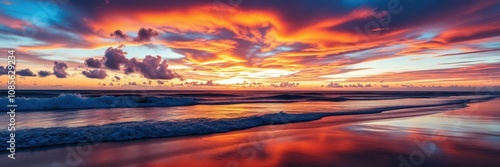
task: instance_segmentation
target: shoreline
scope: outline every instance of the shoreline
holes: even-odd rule
[[[29,149],[36,147],[42,147],[82,143],[80,141],[86,141],[87,143],[102,142],[113,142],[120,141],[141,140],[151,138],[168,138],[180,136],[199,135],[212,134],[242,130],[261,126],[308,122],[322,119],[327,117],[331,117],[347,115],[355,116],[355,115],[378,114],[396,110],[433,107],[466,104],[471,104],[484,101],[490,101],[499,97],[495,96],[478,98],[454,100],[438,104],[430,104],[386,107],[363,110],[346,112],[316,112],[300,114],[290,114],[283,112],[255,116],[227,119],[221,122],[208,119],[193,119],[199,122],[195,124],[211,124],[208,126],[198,127],[203,129],[203,131],[191,129],[186,129],[189,131],[177,131],[175,128],[187,126],[185,122],[172,122],[168,121],[162,122],[152,122],[148,123],[140,122],[118,123],[110,124],[99,126],[87,126],[71,128],[72,132],[65,128],[58,127],[45,129],[45,133],[39,133],[39,129],[32,129],[22,130],[23,134],[30,133],[28,134],[37,133],[38,135],[53,136],[64,136],[77,134],[78,138],[73,138],[74,142],[70,141],[66,141],[59,143],[47,145],[33,146],[27,147],[18,145],[17,150]],[[139,137],[133,136],[121,136],[121,138],[109,138],[109,136],[103,136],[103,134],[108,134],[114,132],[117,128],[122,129],[121,127],[126,125],[132,130],[142,131],[143,130],[153,131],[152,132]],[[160,130],[162,133],[155,133]],[[259,122],[254,122],[256,118]],[[219,130],[211,128],[221,128]],[[95,138],[96,135],[101,137]],[[33,132],[25,132],[27,131],[35,131]]]
[[[68,149],[78,150],[81,146],[80,150],[91,150],[89,153],[79,157],[82,159],[80,166],[94,166],[144,164],[185,164],[185,166],[197,166],[186,161],[179,161],[186,157],[198,156],[215,154],[219,155],[221,151],[231,155],[229,158],[222,156],[223,162],[219,160],[202,156],[206,163],[225,165],[237,164],[244,166],[248,166],[246,159],[251,159],[254,161],[261,162],[258,158],[262,151],[266,151],[265,147],[271,143],[283,145],[283,142],[292,142],[303,140],[308,141],[318,135],[337,135],[341,132],[350,132],[345,134],[351,136],[352,130],[364,126],[368,122],[383,122],[389,120],[407,120],[419,117],[429,117],[445,113],[458,111],[467,109],[458,105],[453,107],[433,107],[406,109],[384,112],[377,114],[336,116],[332,117],[327,117],[314,121],[276,125],[267,125],[241,130],[211,134],[191,136],[185,136],[166,138],[160,138],[115,142],[105,142],[94,145],[76,146],[78,145],[54,146],[50,146],[50,148],[43,148],[27,150],[19,150],[19,159],[24,158],[23,154],[27,154],[35,159],[33,162],[50,163],[46,160],[51,158],[55,162],[64,163],[69,154]],[[371,134],[376,136],[385,134],[383,126],[381,131],[373,129],[363,133]],[[500,100],[496,99],[488,101],[470,104],[468,108],[488,103],[496,103]],[[108,157],[104,154],[125,152],[128,151],[127,156],[123,155],[112,157]],[[335,138],[331,140],[341,140],[346,138],[341,135],[340,138]],[[9,164],[13,162],[0,160],[0,162]],[[391,132],[388,134],[398,134],[404,132]],[[399,154],[392,156],[397,160]],[[355,137],[365,138],[359,134]],[[376,137],[372,140],[380,139],[380,137]],[[327,146],[323,143],[318,146]],[[315,160],[305,160],[315,162]],[[362,143],[355,142],[357,145]],[[361,151],[360,154],[366,154]],[[315,153],[310,155],[314,157]],[[412,141],[408,142],[413,145]],[[26,162],[26,165],[31,163]],[[398,149],[404,149],[404,147]]]
[[[344,114],[327,116],[314,120],[306,121],[294,122],[279,124],[269,124],[256,126],[248,128],[231,130],[232,131],[219,132],[200,134],[193,134],[177,136],[165,137],[158,137],[144,138],[128,140],[118,141],[103,141],[98,143],[124,143],[129,142],[149,140],[168,139],[190,137],[200,137],[220,134],[224,134],[234,132],[249,130],[256,128],[271,126],[279,126],[291,124],[298,124],[311,122],[315,122],[320,123],[322,119],[327,119],[331,117],[337,117],[350,116],[363,115],[378,114],[386,112],[405,110],[416,109],[414,108],[404,108],[406,109],[401,109],[387,110],[382,112],[374,113],[350,114]],[[56,149],[66,147],[74,147],[79,145],[81,143],[72,143],[68,144],[62,144],[50,145],[30,147],[17,148],[16,150],[25,151],[41,151],[45,150]],[[448,107],[454,106],[458,108],[457,104],[449,104],[445,105],[426,107],[417,107],[422,109],[433,108],[441,108],[444,110],[454,110]],[[0,150],[0,154],[8,152],[6,151]],[[377,118],[380,119],[393,119],[391,118]],[[395,117],[401,118],[401,114]],[[360,118],[358,122],[363,122]],[[92,144],[90,141],[89,143],[91,146]],[[371,121],[367,119],[366,121]],[[342,124],[338,126],[343,126]]]

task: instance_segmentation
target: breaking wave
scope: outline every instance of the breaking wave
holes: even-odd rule
[[[186,98],[174,97],[153,97],[131,96],[111,96],[89,97],[85,97],[78,94],[66,94],[62,93],[58,97],[46,98],[28,98],[24,97],[20,98],[16,98],[17,110],[28,111],[53,110],[70,109],[83,109],[106,108],[122,108],[145,107],[157,107],[176,106],[191,105],[196,104],[196,99],[187,97]],[[0,104],[3,110],[7,105],[8,101],[5,96],[4,98],[0,98]]]
[[[231,131],[250,128],[265,125],[282,124],[317,120],[329,116],[345,115],[364,114],[373,114],[391,110],[414,108],[443,106],[461,104],[465,107],[467,103],[492,99],[497,97],[486,97],[446,101],[438,104],[410,105],[393,106],[362,110],[355,111],[335,112],[321,112],[294,114],[283,112],[254,116],[236,118],[216,119],[208,119],[204,118],[173,121],[150,121],[134,122],[116,123],[97,126],[64,127],[39,128],[16,130],[16,148],[25,148],[43,146],[80,143],[80,142],[91,143],[106,141],[121,141],[148,138],[154,138],[205,134]],[[109,107],[111,103],[110,97],[100,97],[93,99],[85,98],[75,95],[64,95],[57,98],[60,99],[65,99],[64,104],[59,104],[59,108],[70,107],[69,104],[75,104],[85,102],[88,104],[99,102],[99,107]],[[192,104],[195,100],[179,99],[166,103],[164,98],[160,100],[154,98],[144,100],[154,102],[149,104],[176,105]],[[10,132],[6,131],[0,131],[0,141],[7,141]],[[50,103],[40,105],[54,105],[52,104],[59,101],[47,99],[42,102],[46,102]],[[9,144],[4,142],[1,146],[5,148]],[[138,104],[140,100],[134,99]]]

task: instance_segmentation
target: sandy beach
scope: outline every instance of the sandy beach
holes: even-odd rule
[[[95,140],[94,144],[82,143],[75,145],[44,147],[18,151],[17,160],[1,159],[0,163],[9,166],[79,166],[86,167],[109,166],[264,166],[399,166],[403,167],[418,166],[496,166],[500,152],[499,114],[496,106],[500,99],[475,103],[467,105],[456,105],[387,111],[379,114],[353,115],[327,117],[317,121],[264,126],[242,130],[206,135],[151,139],[120,142],[101,142]],[[3,152],[1,156],[7,156]]]

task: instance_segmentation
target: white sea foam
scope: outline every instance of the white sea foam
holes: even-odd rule
[[[193,119],[178,121],[161,121],[129,122],[103,125],[101,126],[89,126],[69,128],[65,127],[45,128],[36,128],[16,131],[16,148],[22,148],[51,145],[67,144],[74,143],[85,142],[118,141],[148,138],[168,137],[175,136],[203,134],[221,132],[225,132],[233,130],[242,129],[263,125],[274,124],[282,124],[292,122],[297,122],[314,120],[319,119],[326,115],[321,113],[311,114],[289,114],[281,112],[279,113],[248,117],[227,119]],[[4,137],[9,135],[3,130],[0,134],[0,140],[4,141]]]
[[[254,116],[235,118],[207,119],[203,118],[172,121],[154,121],[130,122],[107,124],[99,126],[65,127],[37,128],[16,130],[16,148],[24,148],[85,142],[118,141],[148,138],[153,138],[216,133],[248,128],[265,125],[280,124],[309,121],[320,119],[327,116],[361,114],[372,114],[392,110],[413,108],[443,106],[447,105],[464,104],[472,102],[490,100],[497,96],[476,96],[442,101],[438,103],[429,104],[390,106],[352,111],[317,112],[311,113],[291,114],[284,112]],[[64,94],[53,98],[17,98],[18,110],[34,109],[38,110],[61,109],[100,108],[123,107],[175,106],[180,105],[189,105],[196,104],[196,99],[192,98],[152,97],[126,96],[117,96],[83,97],[77,94]],[[0,141],[6,141],[10,133],[5,130],[0,130]],[[5,106],[6,99],[3,99],[0,105]],[[8,147],[5,142],[0,147]]]
[[[130,96],[111,96],[89,97],[84,97],[79,94],[65,94],[63,93],[57,97],[49,98],[16,98],[17,110],[24,111],[54,110],[65,109],[82,109],[105,108],[118,108],[141,107],[157,107],[174,106],[191,105],[196,104],[195,98],[164,97],[152,97]],[[0,98],[0,107],[4,107],[9,103],[5,96],[4,98]],[[5,109],[7,108],[0,108]]]

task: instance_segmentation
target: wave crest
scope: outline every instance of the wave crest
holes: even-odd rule
[[[28,111],[46,110],[67,109],[82,109],[105,108],[120,108],[143,107],[157,107],[174,106],[191,105],[196,104],[196,98],[164,97],[152,97],[130,96],[111,96],[89,97],[85,97],[79,94],[69,94],[61,93],[58,97],[48,98],[16,98],[17,110]],[[8,101],[5,96],[4,98],[0,98],[0,105],[2,110],[4,110],[8,103]]]
[[[295,114],[289,114],[285,112],[237,118],[207,119],[209,118],[190,119],[174,121],[155,121],[133,122],[118,123],[95,126],[69,127],[37,128],[20,130],[16,131],[16,148],[24,148],[53,145],[72,144],[81,142],[90,143],[105,141],[118,141],[148,138],[154,138],[178,136],[189,135],[195,135],[230,131],[250,128],[265,125],[282,124],[317,120],[329,116],[364,114],[373,114],[392,110],[427,107],[432,107],[461,104],[463,108],[469,103],[491,100],[499,96],[487,96],[474,98],[451,100],[436,104],[414,105],[391,106],[354,111],[334,112],[322,112]],[[109,97],[88,98],[75,95],[64,95],[57,98],[66,98],[66,103],[74,103],[88,100],[90,102],[98,101],[109,106]],[[146,99],[138,97],[132,98],[128,97],[125,99],[132,99],[150,104],[158,100],[157,98]],[[7,141],[10,132],[6,131],[0,131],[0,141]],[[0,144],[0,145],[6,148],[8,143]],[[179,103],[168,102],[170,105]]]

